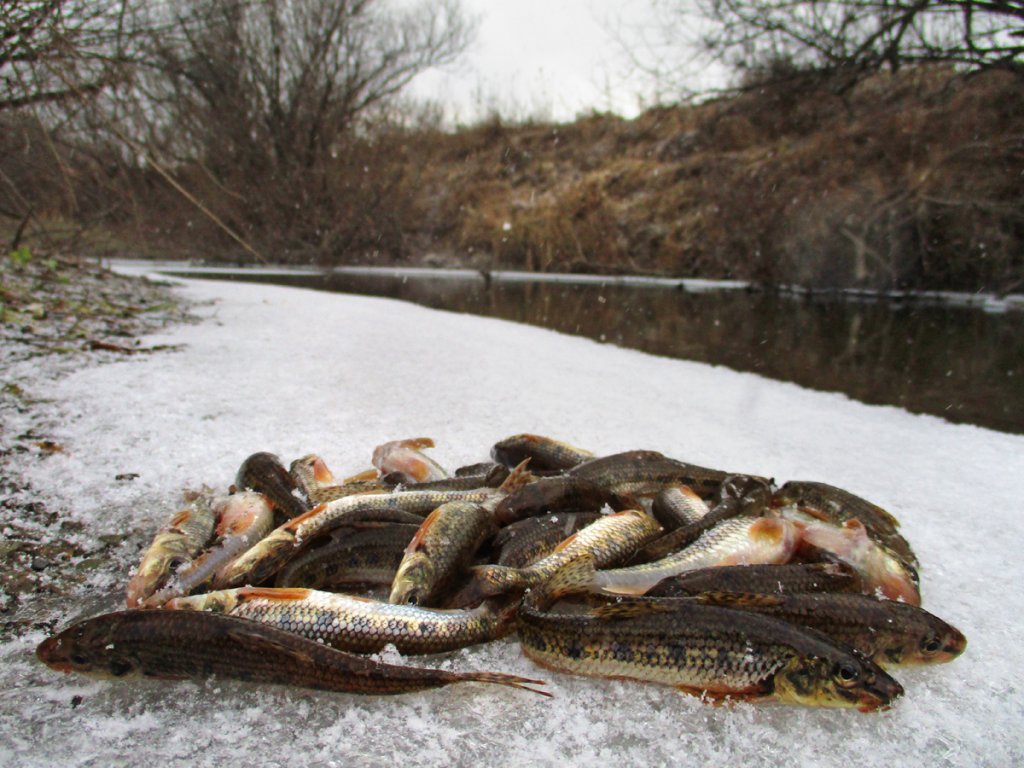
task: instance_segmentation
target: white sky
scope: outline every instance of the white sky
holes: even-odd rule
[[[592,110],[611,111],[630,117],[652,103],[654,89],[648,80],[631,71],[616,36],[635,40],[640,33],[649,38],[658,37],[659,25],[650,0],[461,0],[465,12],[480,19],[476,42],[459,63],[442,71],[431,70],[413,82],[413,94],[443,103],[448,117],[461,122],[471,121],[494,111],[511,118],[537,117],[542,119],[569,120]]]

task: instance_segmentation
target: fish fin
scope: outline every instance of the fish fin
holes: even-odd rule
[[[529,462],[529,458],[527,458],[510,471],[509,475],[501,485],[497,489],[498,492],[506,495],[510,494],[521,487],[535,480],[535,476],[527,470],[527,466]]]
[[[578,535],[578,532],[570,535],[559,543],[552,551],[552,555],[554,553],[560,552],[564,550],[571,545]]]
[[[526,678],[502,673],[480,672],[462,672],[456,673],[459,680],[499,684],[521,689],[550,698],[552,694],[546,691],[531,686],[545,685],[545,681]]]
[[[590,583],[594,577],[596,571],[593,556],[588,553],[571,559],[542,584],[533,590],[534,598],[542,603],[549,604],[568,594],[588,591]]]
[[[763,688],[755,686],[747,689],[731,690],[716,690],[676,684],[675,688],[681,692],[694,696],[716,707],[730,706],[742,702],[755,702],[764,701],[769,694]]]
[[[417,437],[396,441],[398,446],[409,448],[416,450],[421,450],[425,448],[431,448],[435,447],[435,443],[433,439],[428,437]]]
[[[424,540],[430,529],[438,519],[442,507],[438,507],[429,514],[424,520],[406,547],[404,551],[407,555],[416,551],[421,547]]]
[[[327,503],[321,503],[309,511],[290,520],[280,527],[285,530],[292,531],[297,530],[300,524],[323,512],[327,507]]]
[[[256,599],[277,600],[305,600],[313,590],[302,588],[296,588],[244,587],[237,590],[237,597],[239,602],[243,602]]]
[[[177,529],[189,519],[191,515],[191,509],[184,509],[175,514],[168,524],[168,529]]]
[[[376,468],[363,471],[345,478],[341,481],[341,485],[346,485],[346,484],[376,480],[379,476],[379,472]]]
[[[801,504],[797,507],[800,512],[820,521],[834,524],[834,519],[816,507],[804,504]]]
[[[312,656],[302,650],[275,638],[266,630],[270,628],[256,622],[244,618],[237,621],[253,625],[252,627],[240,625],[232,627],[226,631],[225,635],[229,640],[238,645],[256,650],[263,649],[273,649],[275,656],[283,655],[293,660],[297,666],[311,666],[314,662]],[[280,662],[282,667],[288,666],[288,662],[282,659]]]
[[[474,593],[482,597],[491,597],[513,591],[525,589],[527,585],[519,569],[496,565],[475,566],[472,570],[472,577],[475,590]]]
[[[670,613],[677,609],[677,604],[667,602],[673,598],[661,600],[647,600],[642,598],[620,602],[612,602],[594,608],[592,612],[595,617],[604,619],[623,620],[643,616]]]
[[[329,469],[324,461],[321,457],[316,456],[312,465],[312,472],[315,482],[321,485],[333,485],[336,481],[334,475]]]
[[[694,595],[691,599],[696,602],[703,604],[740,608],[749,607],[765,607],[782,605],[784,601],[781,596],[761,593],[718,591],[709,591]]]

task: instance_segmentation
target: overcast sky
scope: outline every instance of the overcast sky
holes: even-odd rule
[[[655,99],[653,84],[631,69],[617,37],[635,41],[641,33],[651,40],[658,36],[658,23],[649,0],[461,0],[466,13],[479,18],[479,30],[474,45],[456,66],[423,74],[413,83],[413,92],[445,104],[448,118],[466,123],[497,109],[505,117],[520,118],[532,116],[544,119],[572,120],[579,114],[593,110],[614,112],[632,117]]]

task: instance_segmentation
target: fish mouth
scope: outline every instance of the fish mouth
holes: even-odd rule
[[[893,701],[904,693],[902,685],[893,678],[876,678],[859,692],[858,701],[856,705],[857,710],[863,713],[868,713],[876,711],[885,711],[891,708]]]
[[[72,672],[73,668],[71,663],[60,650],[61,643],[61,639],[57,636],[48,638],[38,645],[36,652],[37,658],[49,667],[54,670],[66,673]]]

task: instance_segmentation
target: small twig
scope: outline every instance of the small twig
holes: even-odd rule
[[[20,244],[26,227],[34,212],[34,208],[30,208],[29,210],[21,220],[12,239],[10,246],[11,251],[17,250]]]

